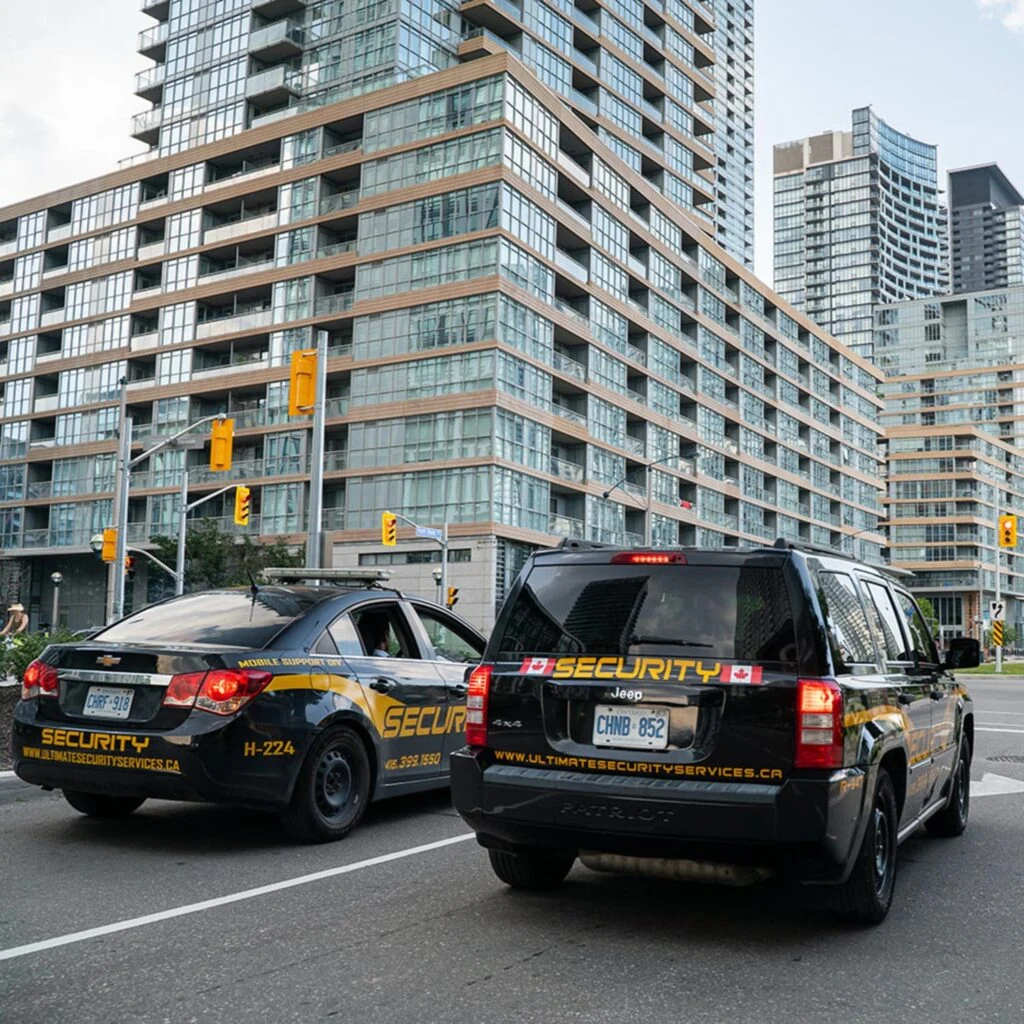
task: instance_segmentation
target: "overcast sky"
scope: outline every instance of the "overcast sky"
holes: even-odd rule
[[[1021,102],[1024,95],[1024,0],[755,0],[755,105],[757,192],[757,270],[767,280],[771,275],[771,145],[828,129],[849,129],[851,109],[868,104],[896,128],[938,145],[941,169],[996,160],[1019,188],[1024,189],[1024,133],[1021,129]],[[115,169],[118,160],[142,148],[128,134],[130,117],[148,106],[132,94],[134,72],[151,64],[134,53],[137,32],[155,23],[140,13],[138,0],[33,0],[32,4],[0,0],[0,206]]]

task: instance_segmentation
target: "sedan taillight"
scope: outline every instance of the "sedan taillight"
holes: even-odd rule
[[[21,700],[27,700],[37,698],[57,698],[59,694],[59,679],[56,667],[37,659],[28,665],[23,674],[21,690]]]

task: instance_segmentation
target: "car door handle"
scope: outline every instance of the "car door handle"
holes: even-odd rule
[[[450,692],[457,697],[462,697],[468,695],[468,686],[463,683],[455,684],[450,687]]]
[[[909,705],[913,703],[914,699],[912,695],[905,693],[900,693],[898,696],[898,703],[902,705]]]
[[[380,693],[388,693],[395,689],[397,683],[393,680],[381,677],[375,679],[369,684],[369,688]]]

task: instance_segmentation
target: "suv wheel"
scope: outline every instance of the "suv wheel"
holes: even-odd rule
[[[70,790],[63,790],[64,797],[71,807],[83,814],[94,817],[109,818],[124,817],[132,813],[144,803],[144,798],[124,797],[96,794]]]
[[[867,827],[854,867],[847,881],[838,887],[835,896],[835,909],[842,918],[859,924],[878,924],[885,918],[892,903],[896,874],[898,814],[893,785],[886,769],[880,769]]]
[[[358,735],[345,725],[328,729],[313,746],[302,765],[290,805],[281,816],[282,824],[289,835],[302,842],[326,842],[343,838],[359,823],[366,809],[370,792],[371,770],[366,748]]]
[[[926,828],[930,835],[949,838],[961,835],[967,827],[970,804],[970,751],[966,738],[962,742],[957,761],[953,773],[948,803],[941,811],[931,817],[926,823]]]
[[[491,866],[496,876],[503,882],[513,888],[531,890],[543,890],[556,887],[564,880],[575,862],[575,855],[529,849],[524,849],[515,853],[497,850],[488,850]]]

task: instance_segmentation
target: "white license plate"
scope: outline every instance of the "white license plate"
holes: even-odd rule
[[[666,749],[668,744],[669,724],[669,710],[661,709],[599,705],[595,707],[592,743],[596,746],[642,749]]]
[[[130,713],[134,693],[132,689],[97,686],[91,686],[88,691],[83,708],[83,715],[88,716],[115,719],[127,719]]]

